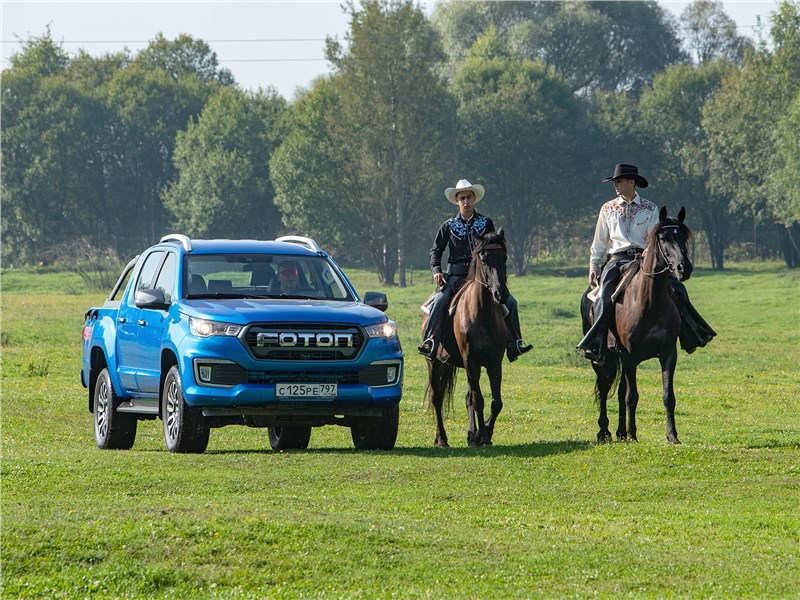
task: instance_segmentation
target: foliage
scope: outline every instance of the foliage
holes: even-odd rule
[[[729,223],[735,219],[729,209],[728,196],[707,185],[708,167],[705,132],[701,125],[703,105],[721,88],[723,77],[732,69],[726,61],[714,61],[697,65],[675,65],[656,77],[651,88],[643,94],[639,107],[645,131],[649,132],[649,143],[658,156],[654,171],[660,175],[654,182],[661,197],[657,204],[673,204],[673,211],[685,205],[691,222],[700,222],[709,244],[713,269],[724,268],[724,253],[729,241]]]
[[[486,35],[478,39],[454,79],[453,89],[461,101],[458,112],[460,160],[466,172],[486,186],[489,204],[479,206],[480,211],[491,215],[497,226],[504,224],[516,275],[522,274],[538,233],[549,230],[558,219],[570,219],[576,206],[568,200],[577,197],[579,185],[584,183],[583,177],[565,181],[561,166],[569,162],[576,163],[586,156],[578,142],[580,132],[586,132],[584,109],[560,78],[540,63],[510,58],[491,28]],[[549,191],[558,187],[566,200],[556,206]]]
[[[351,25],[345,41],[328,40],[325,55],[334,70],[289,104],[270,90],[254,94],[240,90],[207,42],[183,34],[170,41],[160,34],[141,51],[92,56],[81,50],[72,56],[47,33],[27,40],[2,75],[2,250],[6,266],[35,265],[45,270],[64,260],[58,253],[80,239],[128,257],[176,227],[196,236],[271,237],[286,230],[315,237],[342,261],[374,268],[385,283],[406,285],[407,272],[426,263],[434,225],[452,211],[441,191],[463,176],[489,185],[486,212],[513,237],[513,271],[523,273],[527,260],[584,254],[598,206],[614,192],[599,183],[617,161],[637,164],[652,182],[652,198],[658,203],[686,204],[717,269],[756,238],[754,232],[780,228],[780,242],[761,235],[759,251],[782,252],[787,266],[800,267],[797,99],[800,92],[800,3],[784,0],[771,16],[770,39],[748,49],[717,0],[695,0],[683,13],[683,40],[695,63],[680,49],[679,26],[656,2],[477,2],[458,0],[437,3],[430,20],[413,0],[369,0],[344,3]]]
[[[736,22],[724,12],[723,3],[719,0],[697,0],[685,8],[680,19],[686,42],[690,49],[695,63],[700,64],[721,59],[740,64],[744,61],[745,52],[753,47],[752,43],[745,37],[738,34]]]
[[[425,363],[415,352],[421,305],[430,283],[390,291],[389,316],[397,322],[407,352],[398,446],[391,452],[355,452],[347,429],[315,428],[308,451],[270,452],[265,430],[238,426],[214,429],[208,453],[198,456],[166,453],[159,421],[141,421],[135,447],[129,451],[97,451],[85,392],[76,378],[83,311],[102,300],[103,294],[63,295],[78,276],[14,274],[0,299],[9,344],[3,348],[3,596],[11,598],[177,598],[427,597],[438,598],[551,598],[599,596],[788,597],[797,595],[800,422],[800,385],[795,373],[800,356],[800,332],[774,315],[797,315],[798,274],[778,265],[735,264],[722,272],[698,271],[687,284],[695,304],[721,334],[706,348],[680,357],[676,374],[677,422],[683,446],[666,445],[658,361],[646,362],[640,371],[639,443],[594,444],[597,413],[592,400],[593,372],[573,348],[580,331],[578,300],[586,278],[560,273],[513,278],[509,285],[520,303],[523,327],[535,350],[504,369],[504,404],[492,448],[467,448],[464,408],[454,410],[447,422],[453,448],[433,449],[433,422],[422,403]],[[375,273],[349,272],[359,292],[372,287]],[[28,377],[27,364],[41,364],[42,355],[49,357],[49,375]],[[456,393],[466,389],[463,375]]]
[[[800,3],[787,1],[782,4],[772,32],[776,46],[774,52],[763,49],[749,55],[742,69],[731,72],[724,82],[721,90],[703,109],[703,128],[707,130],[710,184],[731,198],[732,208],[759,221],[778,220],[777,214],[788,203],[783,193],[770,197],[769,182],[799,176],[784,162],[775,142],[781,139],[781,126],[800,90]],[[786,263],[791,266],[800,266],[800,240],[794,239],[792,244],[785,248]],[[787,228],[786,233],[791,237],[794,228]]]
[[[206,104],[196,123],[190,123],[187,130],[178,134],[174,156],[178,176],[164,193],[164,204],[175,216],[174,226],[181,232],[194,237],[245,237],[272,239],[281,231],[280,215],[273,201],[274,193],[268,167],[269,158],[280,143],[286,103],[273,92],[251,95],[233,88],[221,88]]]
[[[421,238],[419,224],[430,213],[429,202],[451,150],[451,107],[447,90],[432,69],[438,51],[436,38],[422,11],[409,1],[366,1],[358,11],[353,4],[349,5],[352,27],[347,50],[334,40],[328,40],[327,56],[337,69],[332,79],[320,85],[320,92],[300,101],[298,130],[274,164],[278,204],[286,211],[288,223],[313,227],[320,215],[300,214],[296,207],[299,202],[327,213],[329,209],[320,205],[335,201],[338,214],[325,225],[327,230],[345,226],[333,235],[372,262],[382,280],[393,284],[396,271],[400,273],[400,285],[404,285],[407,254]],[[320,167],[330,169],[326,179],[336,178],[323,194],[313,197],[302,192],[313,191],[318,182],[300,184],[300,189],[283,184],[318,173]],[[316,113],[317,102],[323,102],[332,112]],[[312,139],[324,141],[316,151]],[[311,129],[305,125],[308,118],[315,120]]]
[[[654,2],[472,2],[468,0],[454,0],[436,5],[432,19],[442,38],[454,66],[463,61],[473,43],[492,27],[517,58],[541,60],[561,75],[575,93],[589,96],[599,90],[632,92],[637,95],[653,76],[667,66],[683,59],[677,35],[677,28],[665,11]]]

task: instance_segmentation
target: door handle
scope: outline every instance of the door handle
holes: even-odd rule
[[[144,320],[139,320],[137,321],[140,326],[146,326],[147,324],[148,323]]]
[[[128,320],[124,317],[118,317],[118,322],[120,323],[124,323]]]

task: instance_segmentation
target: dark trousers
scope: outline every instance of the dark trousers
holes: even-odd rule
[[[593,306],[594,318],[593,325],[578,345],[579,350],[591,348],[596,350],[605,346],[612,309],[612,296],[621,278],[620,268],[631,261],[632,257],[624,257],[612,257],[602,271],[599,283],[600,288]]]

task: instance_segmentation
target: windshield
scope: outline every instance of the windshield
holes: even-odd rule
[[[187,255],[186,280],[184,284],[185,298],[306,298],[336,300],[354,300],[336,268],[325,257],[263,254],[214,254],[194,255]]]

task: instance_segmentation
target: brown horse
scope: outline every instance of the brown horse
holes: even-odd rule
[[[677,360],[677,340],[681,323],[681,317],[672,296],[671,280],[674,276],[683,281],[691,277],[692,265],[688,258],[686,245],[691,233],[684,223],[685,209],[681,208],[677,219],[667,217],[666,207],[662,207],[659,216],[660,222],[648,233],[646,253],[638,269],[615,302],[609,338],[610,350],[603,366],[593,365],[596,375],[595,393],[600,407],[598,442],[611,440],[607,410],[607,398],[621,371],[624,375],[618,386],[619,420],[616,434],[618,439],[637,440],[635,415],[639,397],[636,378],[638,365],[648,359],[658,357],[662,372],[663,402],[666,412],[666,436],[669,443],[679,443],[674,419],[675,399],[673,381]],[[591,326],[591,302],[587,297],[588,289],[581,301],[584,334]]]
[[[465,285],[456,293],[451,303],[452,318],[447,318],[439,358],[427,358],[428,382],[426,388],[426,398],[436,417],[436,447],[448,447],[448,441],[443,422],[443,405],[451,403],[457,368],[465,368],[468,378],[466,400],[469,422],[467,437],[470,446],[491,445],[495,422],[502,409],[501,389],[502,367],[507,341],[504,306],[509,294],[506,283],[506,267],[507,253],[505,236],[501,229],[487,234],[478,240],[474,250]],[[484,398],[479,385],[481,366],[486,369],[490,383],[492,399],[489,419],[484,423]],[[423,332],[427,321],[427,315],[423,320]]]

